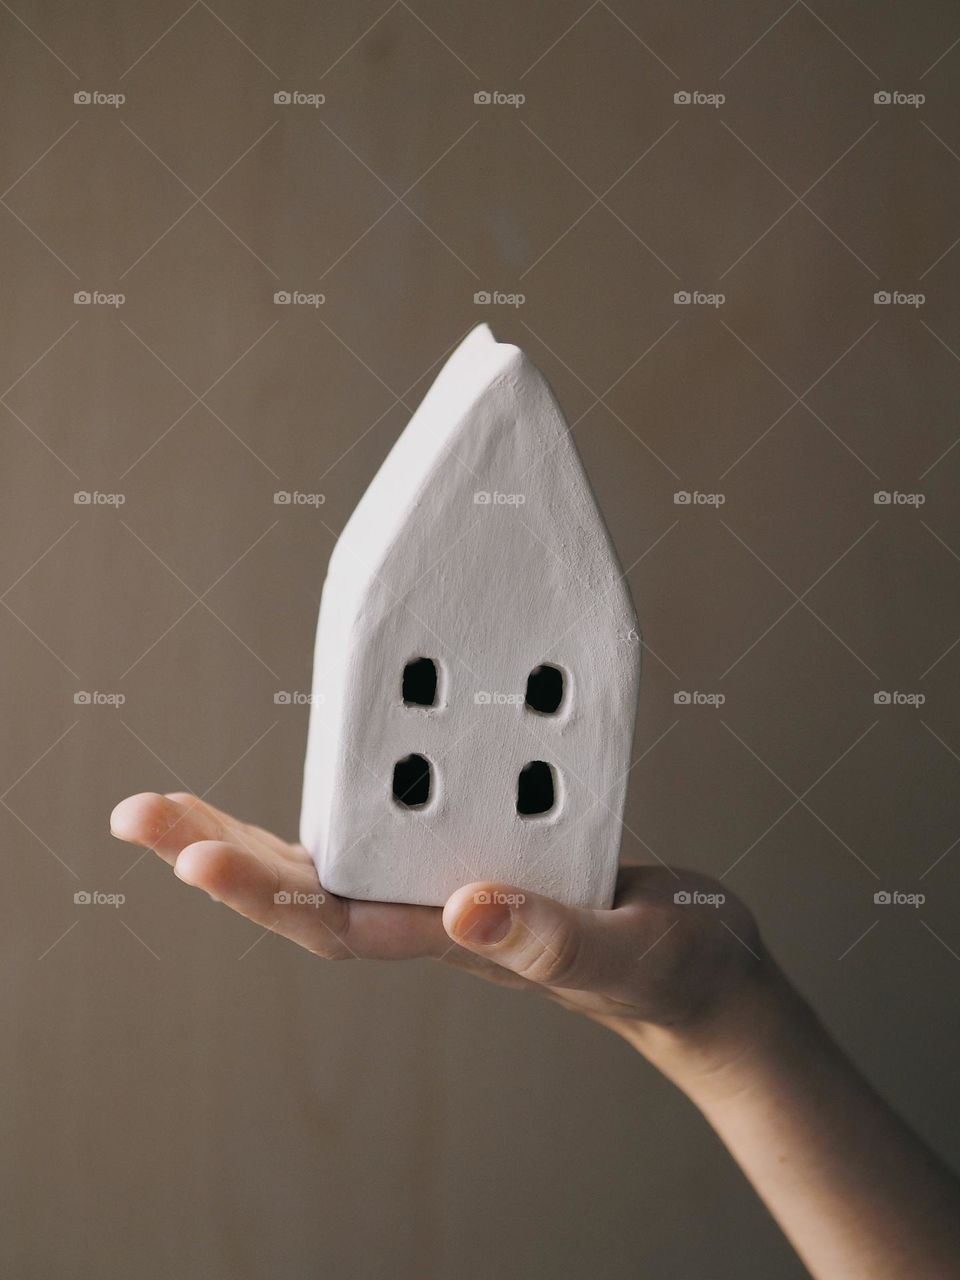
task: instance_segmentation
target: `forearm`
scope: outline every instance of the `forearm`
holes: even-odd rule
[[[949,1280],[960,1275],[960,1188],[953,1177],[898,1118],[851,1065],[794,990],[771,964],[764,963],[733,1008],[696,1033],[644,1031],[627,1036],[691,1098],[714,1128],[817,1280]]]

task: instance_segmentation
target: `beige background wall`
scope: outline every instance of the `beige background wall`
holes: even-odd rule
[[[161,863],[110,840],[106,815],[127,792],[187,788],[291,836],[296,829],[306,712],[273,694],[306,690],[319,590],[335,536],[452,343],[481,318],[538,360],[563,402],[631,580],[648,646],[625,850],[721,875],[755,907],[777,952],[875,1081],[948,1158],[960,1159],[956,1104],[960,857],[958,682],[960,287],[958,20],[953,4],[737,3],[302,3],[18,3],[0,10],[2,106],[0,512],[0,848],[2,852],[2,1271],[18,1277],[337,1277],[796,1277],[803,1273],[712,1136],[685,1101],[613,1038],[564,1014],[427,964],[326,966],[184,889]],[[925,893],[921,910],[873,904],[879,889]],[[322,308],[273,305],[281,289],[325,293]],[[475,306],[476,290],[524,293],[521,308]],[[923,308],[874,305],[875,290],[926,294]],[[274,505],[277,489],[325,494],[321,508]],[[273,105],[278,90],[326,94],[323,108]],[[924,507],[873,504],[876,489],[925,494]],[[673,304],[682,289],[726,294],[722,308]],[[680,690],[725,694],[722,709],[674,704]],[[925,694],[923,707],[874,705],[876,690]],[[73,304],[78,290],[125,293],[123,307]],[[674,504],[676,490],[724,494],[723,508]],[[873,104],[877,90],[926,94],[923,107]],[[126,94],[122,107],[73,104],[77,90]],[[125,894],[122,908],[74,904],[76,891]],[[478,90],[525,94],[522,107],[474,104]],[[673,103],[679,90],[726,94],[722,107]],[[77,691],[124,694],[123,707],[74,704]],[[74,504],[75,491],[125,495],[123,507]]]

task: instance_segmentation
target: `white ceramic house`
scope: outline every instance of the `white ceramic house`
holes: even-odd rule
[[[449,359],[350,518],[331,557],[320,610],[300,837],[314,856],[323,887],[346,897],[440,905],[463,883],[489,878],[580,905],[609,906],[614,890],[639,681],[640,641],[629,592],[563,415],[542,375],[516,346],[497,343],[485,324],[473,330]]]

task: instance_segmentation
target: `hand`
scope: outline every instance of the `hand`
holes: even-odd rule
[[[621,872],[613,910],[575,910],[508,886],[479,882],[457,890],[442,909],[342,899],[323,891],[307,851],[185,794],[140,794],[122,801],[113,812],[110,828],[119,838],[155,849],[185,882],[325,958],[433,958],[465,967],[493,981],[534,990],[613,1029],[675,1081],[707,1117],[818,1280],[860,1276],[890,1280],[909,1274],[923,1280],[960,1276],[960,1201],[955,1182],[856,1073],[767,956],[748,911],[732,897],[715,906],[695,896],[722,892],[712,881],[663,868],[625,867]]]
[[[182,879],[248,918],[323,957],[395,959],[429,957],[451,963],[502,984],[534,990],[619,1032],[645,1052],[644,1027],[681,1035],[711,1024],[764,962],[756,927],[743,905],[728,896],[721,906],[697,904],[696,895],[723,895],[718,885],[704,878],[656,867],[623,867],[613,910],[579,910],[509,886],[479,881],[456,890],[443,909],[343,899],[324,891],[306,849],[241,821],[188,794],[141,794],[123,800],[111,815],[111,830],[118,838],[154,849]]]

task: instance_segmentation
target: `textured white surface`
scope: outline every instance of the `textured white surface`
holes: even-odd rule
[[[612,901],[639,680],[640,644],[631,598],[564,418],[544,378],[516,346],[496,343],[487,326],[479,326],[455,350],[353,513],[332,554],[321,601],[300,836],[314,857],[324,887],[344,896],[439,905],[461,884],[480,879],[498,880],[580,905],[605,906]],[[516,811],[517,778],[523,765],[543,759],[555,770],[558,798],[550,814],[522,818]],[[431,800],[421,808],[403,808],[391,795],[394,763],[413,752],[425,756],[433,766]],[[555,715],[538,714],[523,705],[527,676],[543,662],[565,672],[565,699]],[[406,707],[400,694],[404,665],[421,655],[435,660],[441,672],[436,706]],[[497,495],[520,495],[523,502],[498,500]]]

